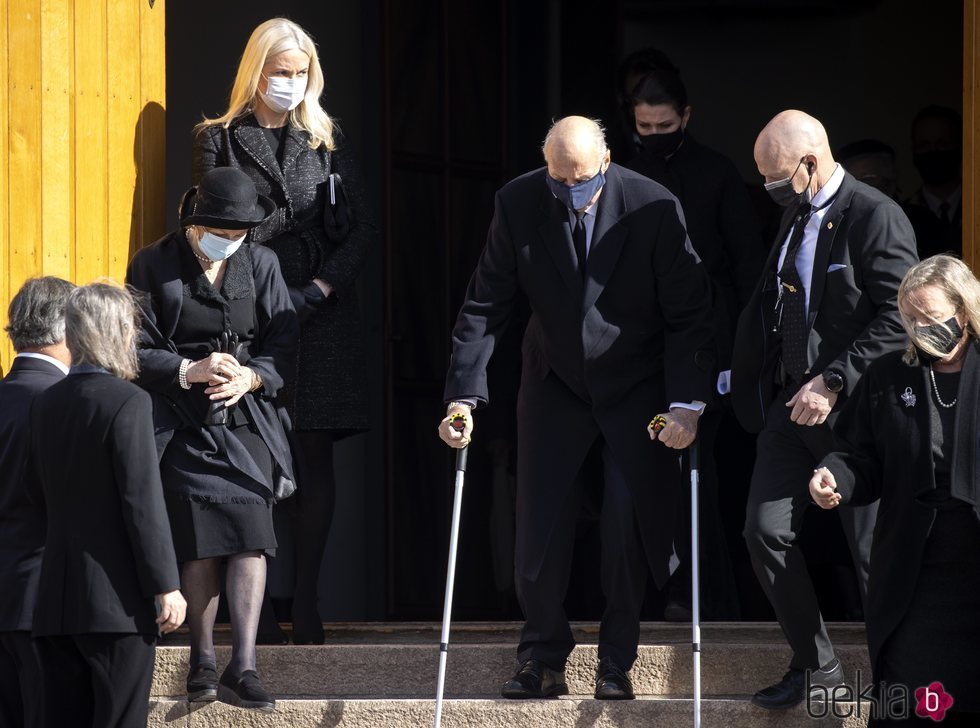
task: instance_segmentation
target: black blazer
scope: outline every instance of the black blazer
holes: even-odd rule
[[[43,505],[31,501],[24,481],[33,475],[29,467],[31,442],[30,415],[33,399],[41,392],[64,378],[63,372],[52,363],[35,358],[16,357],[8,374],[0,383],[0,632],[19,630],[30,631],[31,627],[46,530],[46,519]]]
[[[534,480],[518,489],[518,513],[554,511],[553,504],[573,481],[590,446],[600,432],[616,452],[618,464],[632,488],[648,559],[659,584],[667,578],[674,512],[676,455],[648,439],[644,426],[671,401],[709,400],[714,370],[709,280],[687,238],[678,202],[662,185],[611,163],[597,210],[585,284],[578,271],[567,210],[548,190],[544,167],[515,179],[498,191],[487,243],[470,283],[452,335],[453,351],[444,394],[447,401],[467,397],[487,402],[486,366],[498,337],[502,334],[519,292],[525,293],[532,312],[524,337],[518,417],[524,478]],[[549,524],[518,524],[529,539],[549,538]],[[661,478],[672,486],[655,488],[650,484]]]
[[[862,505],[880,500],[871,553],[866,618],[870,657],[875,670],[882,645],[902,620],[911,602],[924,551],[937,511],[925,501],[936,487],[932,448],[929,366],[909,366],[901,360],[901,352],[892,352],[871,363],[833,427],[842,450],[828,455],[822,462],[835,476],[843,503]],[[958,407],[950,477],[955,481],[977,478],[978,436],[975,407],[962,407]],[[975,341],[967,355],[960,392],[966,383],[967,367],[973,367],[974,381],[980,366],[980,347]],[[976,401],[977,394],[964,399]]]
[[[194,138],[192,176],[195,183],[211,168],[227,166],[241,170],[253,180],[259,193],[270,197],[278,206],[273,216],[250,234],[253,241],[269,247],[278,255],[284,281],[293,288],[302,288],[317,276],[335,287],[323,308],[304,322],[296,372],[285,396],[296,429],[366,430],[367,426],[367,385],[356,280],[362,270],[369,250],[377,244],[377,231],[364,190],[359,169],[342,134],[335,129],[336,150],[309,149],[307,133],[288,125],[285,134],[281,167],[264,132],[250,113],[232,122],[228,128],[213,126],[202,129]],[[329,241],[323,225],[324,208],[329,198],[328,176],[333,172],[341,176],[354,220],[347,238],[339,242]]]
[[[815,249],[808,315],[808,377],[815,377],[830,367],[843,373],[847,384],[837,403],[840,408],[871,361],[904,345],[905,337],[896,303],[898,287],[907,270],[917,262],[915,239],[910,223],[898,204],[877,190],[846,174],[839,191],[824,218]],[[776,395],[775,374],[780,352],[779,338],[772,333],[776,300],[776,264],[795,212],[791,209],[784,215],[781,228],[750,302],[740,316],[733,355],[731,393],[733,406],[742,426],[751,432],[761,432],[769,406]]]
[[[180,582],[158,468],[149,395],[135,385],[104,373],[71,374],[36,397],[32,415],[32,447],[47,513],[48,528],[33,627],[34,636],[97,633],[157,634],[154,595],[178,589]]]

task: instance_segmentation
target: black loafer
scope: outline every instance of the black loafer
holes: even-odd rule
[[[208,664],[201,664],[191,670],[188,675],[186,682],[187,698],[189,702],[211,702],[217,700],[218,684],[218,676],[215,666]]]
[[[504,683],[500,693],[504,698],[513,699],[549,698],[568,694],[568,688],[565,679],[564,671],[557,671],[550,668],[540,661],[534,659],[525,661],[514,677]]]
[[[245,670],[241,676],[235,676],[226,669],[221,676],[217,690],[217,697],[220,701],[237,707],[271,712],[275,710],[276,702],[264,689],[257,673],[253,670]]]
[[[751,702],[758,707],[773,710],[786,710],[802,703],[807,696],[807,675],[805,670],[790,669],[784,676],[780,682],[759,691],[752,697]],[[825,688],[829,691],[845,683],[843,667],[836,658],[821,669],[811,671],[809,682],[811,689],[815,687]]]
[[[610,657],[604,657],[599,663],[596,674],[594,698],[600,700],[633,700],[635,696],[630,680],[626,672],[617,666]]]

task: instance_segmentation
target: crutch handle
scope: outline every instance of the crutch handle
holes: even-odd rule
[[[457,432],[464,433],[467,422],[467,418],[465,414],[457,412],[450,417],[449,422],[450,427]],[[455,470],[459,472],[465,472],[467,460],[468,445],[457,450]]]

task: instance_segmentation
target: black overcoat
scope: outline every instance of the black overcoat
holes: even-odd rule
[[[221,432],[221,428],[206,430],[195,416],[195,407],[190,403],[191,391],[182,389],[178,380],[178,370],[183,359],[172,339],[179,320],[185,288],[182,277],[180,246],[188,245],[183,231],[177,231],[139,251],[129,264],[126,282],[145,295],[139,297],[142,315],[138,354],[140,367],[137,383],[153,394],[157,446],[161,457],[168,446],[174,430],[183,427],[197,427],[208,432]],[[277,475],[296,483],[291,450],[286,433],[290,431],[289,417],[276,400],[284,385],[284,372],[293,373],[298,326],[295,312],[281,276],[276,256],[260,246],[242,246],[229,260],[225,275],[225,288],[232,276],[245,278],[240,285],[254,285],[256,332],[241,360],[260,375],[263,385],[258,391],[244,395],[237,406],[246,408],[278,465]],[[227,480],[236,482],[267,500],[272,498],[271,485],[247,456],[232,461]],[[215,444],[208,442],[207,448],[213,451]],[[233,446],[235,437],[226,444]]]
[[[846,174],[840,188],[823,219],[816,245],[808,311],[808,378],[812,378],[830,367],[844,374],[847,387],[838,399],[838,409],[842,405],[871,361],[904,345],[905,337],[896,302],[899,284],[909,268],[917,262],[915,238],[910,222],[898,204],[879,191]],[[767,410],[778,391],[775,381],[780,348],[778,336],[774,334],[777,262],[796,210],[788,209],[752,297],[740,316],[733,353],[731,391],[733,407],[742,426],[750,432],[762,431]]]
[[[487,402],[486,369],[496,338],[503,333],[519,290],[526,295],[532,311],[523,342],[523,366],[518,405],[518,551],[526,555],[520,562],[540,566],[559,502],[565,498],[593,441],[603,436],[632,488],[646,551],[655,577],[661,585],[669,574],[676,498],[679,492],[676,453],[650,441],[645,427],[655,413],[664,411],[671,401],[709,400],[713,374],[711,304],[708,278],[688,240],[679,203],[663,186],[612,163],[598,206],[585,284],[578,273],[567,210],[547,189],[544,167],[515,179],[498,191],[487,242],[469,286],[453,332],[453,353],[445,390],[446,400],[468,397]]]
[[[71,374],[36,397],[32,413],[32,450],[47,516],[48,527],[33,625],[34,636],[104,633],[130,633],[157,635],[154,595],[179,589],[180,583],[155,448],[150,395],[137,386],[106,373]]]
[[[901,361],[902,352],[892,352],[871,363],[833,428],[842,450],[829,455],[820,463],[833,473],[843,502],[859,506],[880,500],[871,553],[866,616],[869,650],[875,675],[882,646],[902,621],[910,605],[929,534],[936,518],[936,509],[926,500],[936,487],[932,445],[929,366],[923,365],[910,366]],[[977,479],[977,459],[980,455],[976,412],[961,406],[957,409],[953,452],[950,480]],[[961,388],[967,379],[966,367],[973,367],[974,378],[980,366],[980,345],[974,342],[967,356]],[[962,397],[963,401],[977,402],[977,394]]]
[[[0,383],[0,632],[21,630],[30,632],[46,532],[46,518],[43,504],[31,501],[26,484],[34,469],[28,467],[31,450],[30,412],[33,400],[38,394],[64,378],[64,373],[52,363],[35,358],[16,357],[7,376]]]
[[[278,256],[284,280],[291,287],[302,288],[317,276],[335,288],[325,307],[306,320],[301,329],[295,388],[284,393],[296,430],[360,431],[368,428],[363,340],[356,281],[369,251],[374,245],[377,233],[365,199],[360,173],[342,134],[335,133],[336,150],[309,149],[307,133],[287,125],[281,168],[266,136],[253,115],[248,114],[234,121],[229,127],[208,126],[194,136],[192,176],[195,185],[206,171],[223,165],[240,169],[252,179],[259,193],[270,197],[278,205],[275,215],[252,232],[252,241],[269,247]],[[349,235],[339,244],[329,241],[323,225],[324,207],[328,199],[328,177],[332,172],[341,175],[354,219]]]
[[[748,302],[758,280],[766,252],[745,184],[734,165],[728,158],[697,141],[688,133],[678,150],[666,160],[642,152],[624,166],[665,185],[680,200],[685,216],[688,234],[711,279],[713,290],[715,333],[719,370],[730,369],[733,342],[739,313]]]

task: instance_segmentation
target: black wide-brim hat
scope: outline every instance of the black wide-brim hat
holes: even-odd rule
[[[251,229],[261,224],[275,211],[276,205],[270,198],[258,194],[252,180],[244,173],[232,167],[219,167],[205,173],[196,187],[192,187],[183,195],[179,208],[180,225],[184,226],[199,225],[221,229]]]

